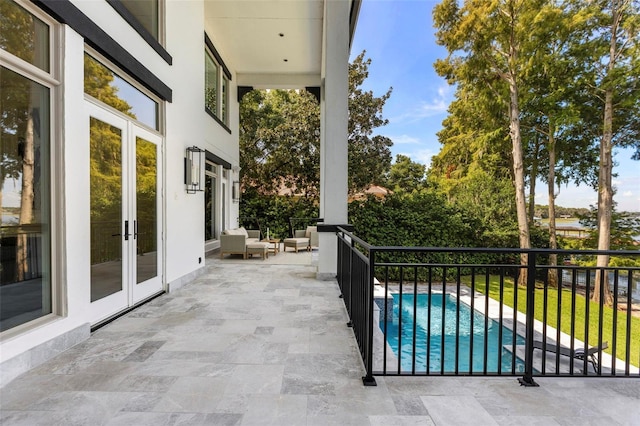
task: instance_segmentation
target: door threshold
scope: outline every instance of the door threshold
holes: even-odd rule
[[[92,333],[115,320],[141,306],[166,293],[167,292],[163,290],[159,292],[119,312],[91,326],[90,332]]]

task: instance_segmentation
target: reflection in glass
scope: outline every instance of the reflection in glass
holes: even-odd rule
[[[0,48],[49,73],[49,48],[50,44],[49,35],[49,26],[18,5],[12,0],[0,0]]]
[[[158,0],[120,0],[121,4],[129,11],[156,40],[158,40],[158,25],[159,21],[158,6]]]
[[[228,124],[228,79],[223,74],[222,85],[221,114],[221,119],[223,123]]]
[[[120,129],[91,117],[90,122],[90,209],[91,231],[91,302],[95,301],[122,290],[122,157],[122,134]]]
[[[84,62],[84,89],[85,93],[127,115],[133,118],[153,129],[158,130],[158,103],[150,98],[120,77],[115,73],[92,57],[85,53]]]
[[[157,157],[157,146],[153,143],[137,137],[136,142],[136,212],[137,220],[135,225],[136,257],[136,283],[140,283],[157,276]]]
[[[213,59],[210,53],[205,50],[205,106],[208,111],[216,116],[218,115],[217,109],[218,83],[218,66]]]
[[[50,139],[50,98],[49,89],[5,68],[0,66],[0,209],[1,213],[0,244],[0,332],[52,313],[51,283],[50,224],[50,193],[49,189]],[[0,0],[3,10],[7,3]]]
[[[214,240],[217,236],[215,230],[215,210],[216,178],[214,172],[214,166],[207,161],[205,171],[205,221],[205,241]]]

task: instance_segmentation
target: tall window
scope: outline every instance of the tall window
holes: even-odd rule
[[[159,4],[158,0],[120,0],[120,2],[140,23],[157,41],[159,38]]]
[[[218,117],[218,95],[220,92],[218,88],[219,75],[218,70],[219,68],[212,55],[208,50],[205,50],[205,106],[207,111],[217,117]]]
[[[51,100],[54,89],[59,83],[50,72],[52,68],[49,52],[54,51],[52,47],[51,26],[28,10],[11,0],[0,0],[0,47],[5,54],[0,61],[0,207],[1,213],[0,240],[0,332],[4,331],[52,313],[54,309],[54,288],[52,282],[52,228],[55,222],[51,219],[51,175],[52,153],[51,128]]]
[[[207,36],[205,34],[205,49],[204,53],[205,61],[205,110],[219,122],[224,125],[228,132],[229,118],[229,95],[231,75],[222,60],[220,56]]]

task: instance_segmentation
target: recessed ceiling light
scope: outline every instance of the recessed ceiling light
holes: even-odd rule
[[[288,58],[287,60],[285,57],[284,62],[288,62]]]
[[[279,33],[280,38],[281,37],[284,37],[284,33]]]

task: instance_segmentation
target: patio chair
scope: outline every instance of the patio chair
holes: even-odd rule
[[[284,248],[283,246],[283,251],[286,252],[287,247],[293,248],[296,253],[300,250],[310,251],[310,247],[309,245],[310,241],[309,237],[305,237],[305,230],[295,230],[294,233],[294,237],[290,238],[285,238],[283,242]]]
[[[576,348],[572,350],[569,348],[563,346],[559,346],[554,343],[548,343],[544,344],[542,341],[534,340],[533,345],[534,349],[539,349],[544,351],[562,355],[573,359],[584,360],[586,357],[593,367],[595,372],[597,372],[599,362],[598,357],[598,353],[608,347],[608,342],[603,342],[601,346],[597,346],[591,347],[586,350],[583,348]]]

